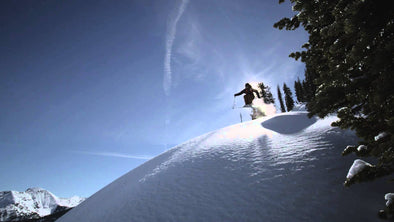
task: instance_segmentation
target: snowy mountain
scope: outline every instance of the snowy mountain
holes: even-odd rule
[[[84,198],[79,197],[75,196],[71,198],[60,198],[56,196],[50,192],[44,189],[40,188],[28,188],[25,192],[9,191],[4,191],[0,192],[0,221],[18,221],[23,220],[40,218],[45,216],[72,208],[84,201]]]
[[[200,136],[175,147],[150,160],[111,183],[59,219],[60,222],[89,221],[222,221],[377,221],[377,209],[384,207],[384,193],[389,192],[392,187],[382,180],[371,183],[357,184],[349,189],[343,186],[346,175],[355,157],[342,157],[341,153],[347,144],[356,144],[358,140],[353,132],[340,130],[329,125],[335,118],[320,119],[314,118],[309,119],[306,112],[299,111],[281,114],[234,125]]]

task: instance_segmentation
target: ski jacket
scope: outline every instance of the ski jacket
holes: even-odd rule
[[[254,91],[259,99],[260,97],[260,96],[257,90],[256,90],[252,88],[246,88],[244,89],[238,93],[234,94],[234,96],[238,96],[244,93],[249,96],[252,96],[254,99],[254,95],[253,93]]]

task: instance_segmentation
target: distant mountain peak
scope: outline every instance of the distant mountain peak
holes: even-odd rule
[[[44,191],[49,192],[43,188],[37,187],[31,187],[33,188],[29,188],[24,192],[44,192],[42,191],[46,192]]]
[[[28,188],[25,192],[11,191],[4,191],[0,192],[0,221],[16,221],[30,219],[34,219],[46,216],[59,211],[59,209],[64,210],[77,206],[80,203],[85,200],[85,198],[77,197],[75,196],[71,198],[60,198],[56,196],[47,190],[42,188],[35,187],[33,188]]]

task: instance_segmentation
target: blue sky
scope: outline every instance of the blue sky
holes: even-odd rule
[[[303,76],[304,64],[287,56],[308,40],[305,31],[281,31],[273,28],[273,24],[281,18],[293,15],[289,2],[279,5],[277,1],[245,0],[174,0],[162,1],[138,0],[133,1],[0,1],[0,67],[0,190],[15,190],[22,191],[30,187],[43,187],[62,197],[77,195],[87,197],[122,175],[169,148],[201,134],[239,122],[240,111],[231,109],[233,102],[233,94],[240,91],[246,82],[263,82],[271,87],[276,98],[276,85],[285,82],[291,87],[296,79]],[[236,101],[237,105],[243,104],[241,95]]]

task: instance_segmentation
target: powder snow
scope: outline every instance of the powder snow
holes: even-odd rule
[[[337,118],[331,117],[324,119],[308,118],[306,112],[298,111],[285,113],[237,124],[202,135],[177,146],[150,160],[121,177],[105,187],[59,219],[59,222],[83,221],[87,222],[104,221],[266,221],[376,221],[376,212],[383,204],[382,195],[390,191],[388,185],[380,181],[353,185],[350,189],[343,186],[346,174],[353,161],[352,157],[341,157],[341,151],[349,144],[356,144],[358,140],[354,133],[329,126]]]

